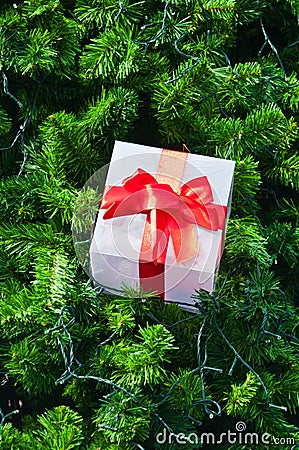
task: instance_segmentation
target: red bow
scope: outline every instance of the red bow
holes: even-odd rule
[[[165,264],[166,256],[170,235],[173,243],[176,260],[181,263],[197,256],[199,247],[196,229],[197,225],[213,231],[225,228],[226,207],[213,203],[213,194],[208,180],[206,176],[194,178],[181,186],[177,194],[168,184],[160,183],[153,176],[142,169],[138,169],[135,173],[124,179],[121,186],[106,186],[100,208],[108,210],[104,213],[103,219],[109,219],[115,217],[134,215],[140,213],[146,214],[146,218],[150,231],[143,244],[140,259],[144,261]]]

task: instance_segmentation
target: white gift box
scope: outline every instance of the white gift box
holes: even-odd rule
[[[90,262],[92,276],[95,282],[104,288],[108,292],[121,294],[124,284],[137,288],[141,286],[140,275],[141,253],[148,214],[145,210],[139,213],[104,219],[104,215],[107,210],[100,207],[90,249]],[[190,298],[195,290],[203,289],[209,292],[213,291],[224,243],[226,228],[213,230],[194,224],[194,228],[198,243],[199,250],[191,260],[178,261],[172,238],[163,241],[167,251],[163,271],[163,297],[166,302],[174,302],[180,304],[184,309],[193,311],[194,298]],[[233,181],[234,161],[192,154],[185,154],[184,171],[178,176],[173,168],[169,168],[170,174],[180,186],[200,177],[206,177],[212,190],[213,204],[226,206],[226,224],[229,216]],[[116,141],[107,175],[106,186],[123,186],[124,180],[141,169],[156,178],[160,165],[164,149]],[[154,276],[149,282],[153,291],[157,290],[160,295],[158,283]],[[174,166],[180,152],[168,151],[168,155],[173,156]],[[164,237],[157,234],[156,239]],[[158,210],[160,205],[155,205]]]

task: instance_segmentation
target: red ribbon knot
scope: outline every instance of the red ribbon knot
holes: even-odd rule
[[[200,226],[212,231],[224,230],[227,207],[213,203],[214,200],[211,187],[206,176],[194,178],[181,186],[178,193],[174,191],[170,185],[158,182],[154,176],[139,168],[135,173],[124,179],[121,186],[106,186],[101,205],[101,209],[106,209],[103,218],[108,219],[115,217],[127,216],[141,213],[146,215],[146,222],[150,225],[145,228],[151,231],[144,237],[140,257],[140,261],[165,264],[168,245],[171,237],[177,262],[183,262],[195,258],[199,251],[199,247],[196,226]]]

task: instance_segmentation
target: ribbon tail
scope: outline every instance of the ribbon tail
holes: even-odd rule
[[[165,288],[164,273],[164,264],[159,264],[158,261],[158,248],[153,248],[152,235],[152,229],[150,219],[150,215],[148,214],[145,226],[141,248],[140,252],[139,263],[139,274],[140,286],[146,291],[156,291],[161,298],[164,299]],[[157,244],[157,240],[156,242],[153,244]]]
[[[211,226],[210,227],[211,230],[214,231],[220,230],[224,230],[226,221],[227,209],[227,207],[222,205],[216,204],[209,204],[205,205],[210,221]]]
[[[157,263],[157,257],[158,253],[157,244],[157,210],[153,208],[150,212],[150,226],[151,230],[150,235],[150,239],[152,251],[152,260],[156,265]]]
[[[158,210],[154,209],[147,213],[145,226],[141,248],[140,255],[140,260],[146,262],[152,262],[156,265],[165,263],[168,244],[170,237],[170,233],[167,224],[167,220],[165,216],[165,212]]]
[[[185,221],[179,218],[170,217],[168,221],[169,229],[176,259],[177,262],[180,263],[190,260],[194,259],[198,255],[199,251],[199,245],[196,227],[194,224]]]
[[[166,258],[170,237],[170,231],[168,225],[168,214],[161,210],[157,210],[156,220],[156,241],[154,242],[153,251],[154,260],[158,264],[165,264]]]

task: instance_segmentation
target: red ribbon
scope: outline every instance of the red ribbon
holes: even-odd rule
[[[121,186],[105,187],[101,208],[107,210],[102,218],[107,219],[115,217],[133,215],[141,213],[146,214],[146,220],[150,232],[146,239],[139,260],[146,262],[154,262],[154,264],[165,264],[167,250],[170,237],[171,237],[177,262],[183,262],[195,257],[198,253],[199,249],[196,226],[200,226],[213,231],[225,228],[226,207],[213,203],[213,194],[208,180],[205,176],[192,179],[180,187],[179,192],[175,192],[168,184],[159,183],[154,176],[139,168],[134,174],[124,179]]]

